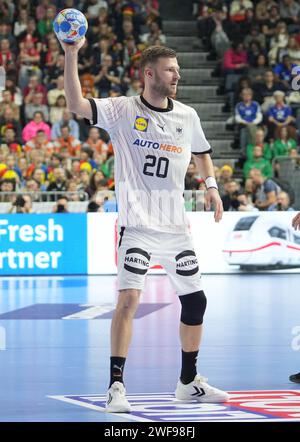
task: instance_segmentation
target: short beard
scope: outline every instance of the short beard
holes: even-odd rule
[[[167,97],[171,95],[172,94],[171,89],[163,84],[160,79],[159,75],[155,72],[154,80],[155,82],[152,88],[156,93],[158,95],[161,97]]]

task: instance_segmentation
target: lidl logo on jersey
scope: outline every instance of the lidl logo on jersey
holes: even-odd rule
[[[288,390],[274,391],[239,391],[229,392],[230,398],[229,402],[219,403],[197,403],[196,401],[186,402],[176,401],[174,397],[174,393],[155,393],[128,395],[127,397],[131,405],[132,412],[121,416],[129,421],[164,422],[191,422],[212,421],[257,422],[300,421],[300,415],[299,411],[300,403],[300,390]],[[106,399],[104,395],[70,395],[66,396],[50,396],[51,398],[78,405],[90,409],[101,412],[105,412],[105,401]]]
[[[146,132],[148,127],[148,123],[149,119],[140,116],[136,116],[135,122],[134,125],[134,129],[135,129],[142,132]]]
[[[51,215],[18,214],[12,215],[1,216],[0,223],[0,274],[5,275],[58,274],[66,274],[87,273],[87,219],[80,214],[53,214]]]

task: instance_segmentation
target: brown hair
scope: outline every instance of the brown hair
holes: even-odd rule
[[[140,61],[140,68],[142,72],[143,72],[147,64],[155,64],[159,58],[163,57],[166,58],[174,58],[177,56],[175,51],[173,49],[163,46],[150,46],[142,52],[142,53]]]

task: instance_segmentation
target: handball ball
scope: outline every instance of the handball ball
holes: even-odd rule
[[[81,11],[71,8],[60,11],[54,20],[53,24],[53,28],[56,35],[58,39],[65,43],[71,44],[75,42],[84,37],[86,33],[88,28],[88,24],[85,15]]]

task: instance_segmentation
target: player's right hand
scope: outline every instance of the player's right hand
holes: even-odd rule
[[[300,230],[300,212],[293,218],[292,222],[292,226],[293,226],[296,231],[297,229]]]
[[[65,43],[60,40],[59,41],[65,53],[78,53],[78,51],[82,48],[85,43],[86,40],[85,37],[84,37],[75,42],[72,44]]]

